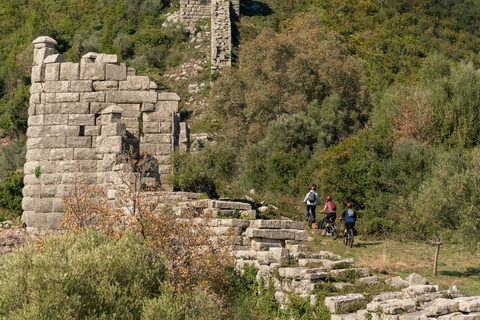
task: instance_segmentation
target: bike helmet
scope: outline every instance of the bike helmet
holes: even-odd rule
[[[309,189],[315,191],[317,189],[315,188],[317,187],[313,186]]]
[[[326,199],[327,201],[331,201],[332,197],[331,199],[331,196],[327,196]]]
[[[352,204],[351,203],[347,203],[347,208],[352,208]]]

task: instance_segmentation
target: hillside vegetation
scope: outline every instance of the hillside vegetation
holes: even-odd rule
[[[28,92],[32,50],[31,41],[41,35],[49,35],[58,41],[56,48],[67,60],[78,61],[83,54],[92,50],[117,54],[142,74],[151,76],[163,90],[178,90],[185,101],[194,98],[206,100],[205,109],[200,112],[184,102],[182,112],[195,132],[208,132],[215,143],[207,143],[197,153],[177,154],[172,158],[174,173],[170,180],[178,189],[207,192],[210,196],[243,197],[246,191],[255,188],[257,201],[264,198],[280,207],[278,211],[265,213],[265,217],[282,215],[297,219],[302,218],[301,200],[309,185],[316,185],[322,198],[330,194],[340,208],[350,201],[359,212],[361,229],[366,235],[420,239],[436,237],[466,244],[473,250],[478,242],[480,222],[480,164],[478,160],[480,134],[479,39],[480,6],[474,1],[345,1],[335,0],[313,1],[244,1],[241,16],[233,28],[236,46],[233,67],[211,78],[216,80],[211,89],[196,97],[180,88],[186,84],[177,84],[162,76],[164,71],[178,66],[189,58],[186,29],[174,23],[162,28],[167,13],[178,11],[178,2],[164,2],[157,0],[84,0],[5,0],[0,3],[0,17],[3,33],[0,42],[0,128],[5,137],[19,138],[25,134],[27,123]],[[22,166],[20,161],[4,160],[15,165],[1,172],[15,171]],[[11,182],[4,192],[18,192],[22,186]],[[5,208],[5,212],[19,212],[19,208]]]

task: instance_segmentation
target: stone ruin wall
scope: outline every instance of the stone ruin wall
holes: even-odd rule
[[[80,63],[65,62],[61,54],[54,54],[55,39],[41,36],[33,42],[35,47],[27,134],[27,147],[22,207],[24,211],[22,221],[29,233],[41,234],[49,230],[58,230],[63,214],[62,196],[78,181],[109,187],[120,183],[117,162],[119,154],[131,148],[140,152],[147,152],[157,167],[142,182],[148,185],[159,185],[164,189],[170,189],[165,183],[166,176],[170,171],[167,158],[176,147],[186,151],[189,147],[189,128],[185,123],[181,123],[177,111],[180,98],[174,93],[156,91],[157,87],[147,76],[135,76],[135,70],[117,61],[117,55],[89,53],[82,58]]]
[[[180,17],[182,22],[188,25],[207,18],[211,18],[211,65],[212,72],[217,71],[226,66],[231,66],[231,45],[232,41],[231,30],[231,12],[238,17],[240,16],[240,0],[233,1],[223,0],[211,0],[210,3],[204,3],[200,0],[180,0]]]

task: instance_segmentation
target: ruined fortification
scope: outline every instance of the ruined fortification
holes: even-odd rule
[[[231,42],[232,44],[231,27],[232,15],[236,16],[240,16],[240,0],[231,1],[225,0],[211,0],[211,2],[199,0],[180,0],[180,16],[182,22],[188,25],[207,18],[211,18],[211,68],[212,72],[217,71],[226,66],[231,66]]]
[[[24,168],[23,210],[22,221],[26,225],[27,231],[34,234],[43,233],[47,230],[56,230],[63,216],[61,199],[76,181],[107,186],[119,183],[117,157],[129,148],[137,152],[147,152],[155,164],[155,169],[141,182],[151,185],[155,184],[167,189],[165,179],[170,170],[167,160],[174,148],[179,147],[184,150],[189,149],[189,130],[186,124],[180,122],[178,111],[179,96],[175,93],[157,92],[157,85],[145,76],[136,76],[134,69],[129,68],[123,63],[118,63],[116,55],[89,53],[82,58],[80,63],[65,62],[61,54],[54,54],[55,39],[40,36],[34,42],[34,60],[28,122],[26,162]]]

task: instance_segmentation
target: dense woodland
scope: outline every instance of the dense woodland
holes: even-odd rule
[[[242,15],[234,24],[234,65],[218,74],[200,76],[215,83],[201,96],[207,101],[201,117],[183,103],[181,113],[194,133],[207,132],[213,139],[197,151],[184,154],[175,153],[171,160],[174,169],[170,181],[176,189],[203,192],[208,196],[240,199],[254,188],[254,205],[265,199],[280,210],[262,213],[262,218],[285,216],[298,220],[303,218],[302,200],[309,187],[315,184],[322,199],[329,194],[341,209],[350,201],[359,214],[358,230],[366,237],[385,237],[422,240],[441,239],[476,250],[480,238],[480,48],[480,6],[477,1],[429,0],[245,0],[242,7]],[[21,213],[21,194],[33,47],[31,43],[36,37],[47,35],[57,40],[56,50],[68,61],[77,61],[87,52],[115,53],[141,74],[150,76],[162,90],[178,91],[184,101],[191,96],[162,76],[165,71],[178,66],[189,57],[186,42],[189,36],[186,27],[174,23],[162,28],[167,13],[178,11],[179,0],[3,0],[0,8],[0,135],[5,144],[0,153],[0,206],[2,219],[18,218]],[[173,294],[175,287],[157,287],[135,293],[146,303],[142,307],[129,301],[91,307],[146,318],[165,309],[182,314],[184,320],[198,313],[197,306],[208,306],[205,318],[267,319],[278,311],[268,294],[252,310],[248,307],[258,291],[251,274],[247,273],[243,280],[230,280],[228,297],[234,297],[234,290],[246,300],[223,300],[232,313],[241,309],[243,315],[232,316],[208,295],[187,293]],[[113,250],[110,240],[97,235],[88,235],[84,238],[46,241],[43,258],[34,266],[39,273],[57,258],[55,252],[63,252],[73,243],[72,259],[79,259],[91,245]],[[132,235],[132,241],[119,243],[132,258],[117,262],[133,270],[130,262],[141,258],[138,253],[156,256]],[[163,281],[164,271],[146,264],[132,285],[137,289],[152,280]],[[35,260],[35,248],[30,246],[23,256],[13,259],[7,268],[17,269]],[[13,315],[26,317],[41,314],[46,304],[39,300],[38,305],[31,304],[32,309],[11,311]],[[3,286],[1,309],[17,300],[13,290]],[[92,268],[103,268],[97,251]],[[59,309],[62,316],[77,309]],[[300,309],[308,307],[303,302],[295,301]],[[90,279],[86,279],[85,288],[93,288]],[[321,318],[323,308],[315,310]]]

